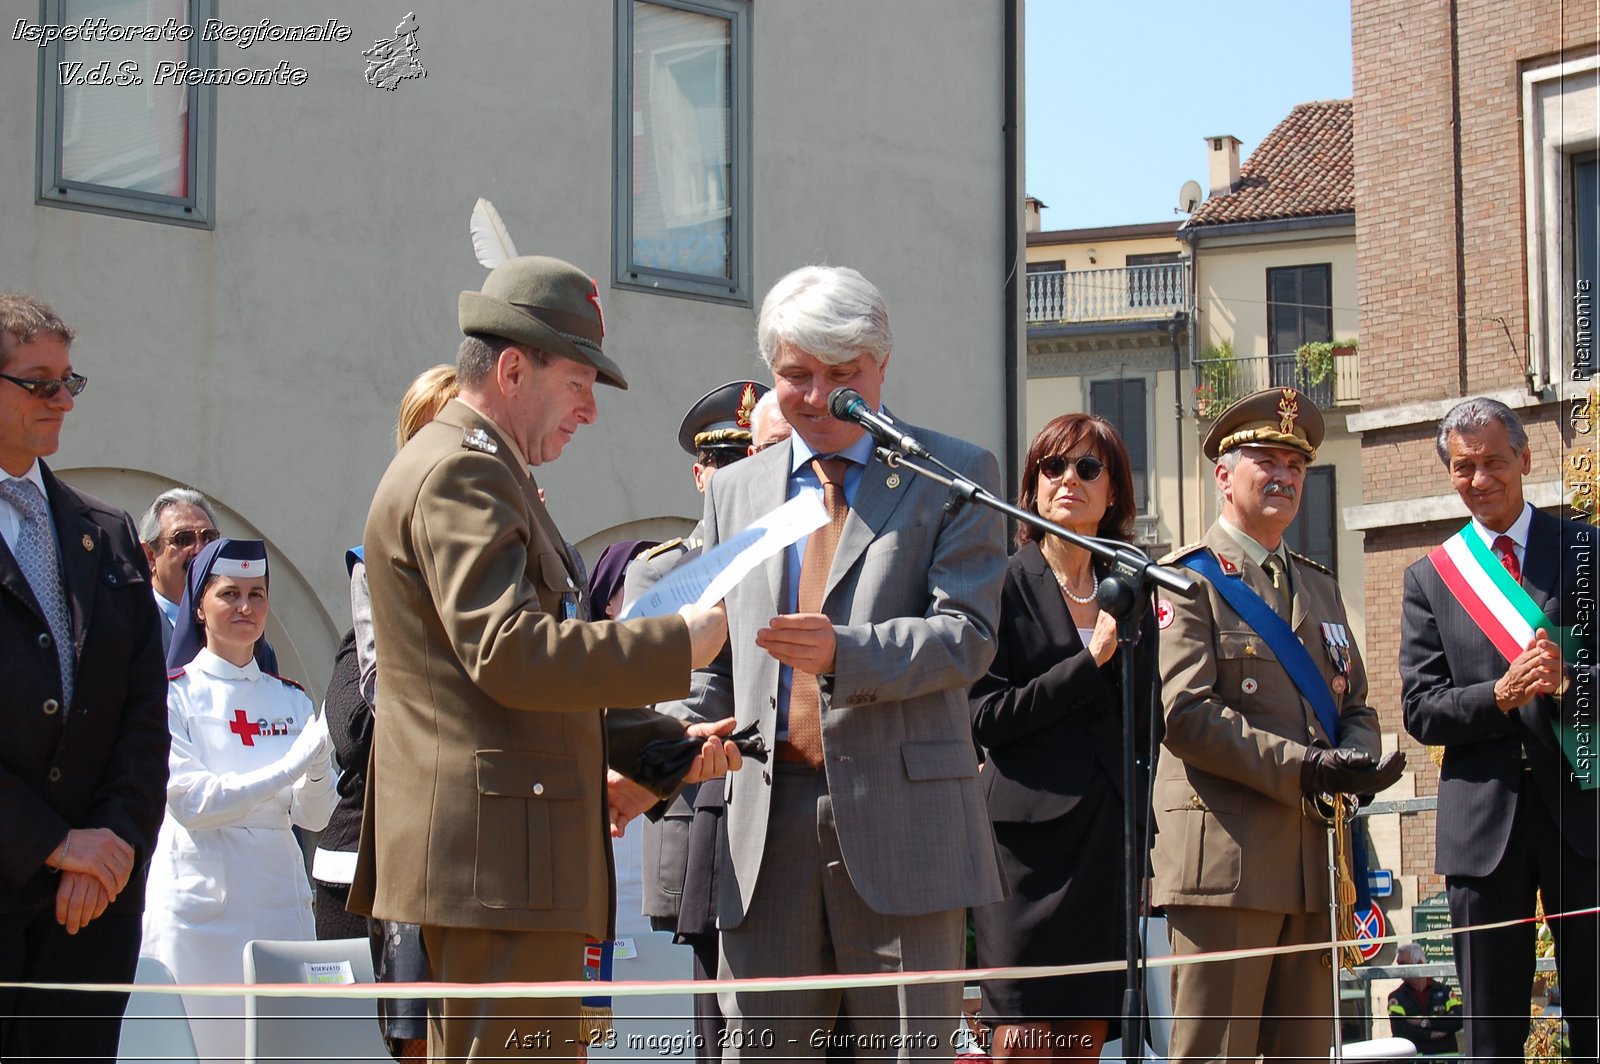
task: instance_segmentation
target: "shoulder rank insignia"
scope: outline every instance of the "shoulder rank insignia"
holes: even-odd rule
[[[484,428],[476,427],[464,431],[462,447],[492,455],[497,454],[499,448],[498,444]]]
[[[1158,560],[1158,564],[1165,565],[1173,564],[1198,550],[1203,549],[1204,545],[1201,541],[1176,548]]]
[[[1287,551],[1296,562],[1329,576],[1335,575],[1327,567],[1316,561],[1300,553],[1291,550]]]
[[[673,550],[685,550],[689,549],[685,541],[681,536],[664,542],[638,555],[638,560],[645,561],[652,560]]]

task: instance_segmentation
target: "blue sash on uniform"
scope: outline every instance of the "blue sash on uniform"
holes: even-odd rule
[[[1301,694],[1311,706],[1331,742],[1337,746],[1339,739],[1339,712],[1325,681],[1306,649],[1287,622],[1239,577],[1226,578],[1213,555],[1203,548],[1181,559],[1181,564],[1205,577],[1247,625],[1262,637]]]
[[[1242,620],[1266,642],[1299,692],[1311,706],[1324,730],[1336,746],[1339,740],[1339,711],[1319,669],[1288,623],[1238,576],[1226,577],[1216,559],[1207,549],[1201,548],[1179,560],[1181,564],[1204,576]],[[1356,912],[1371,906],[1367,876],[1367,861],[1364,832],[1351,830],[1353,872],[1357,895]]]

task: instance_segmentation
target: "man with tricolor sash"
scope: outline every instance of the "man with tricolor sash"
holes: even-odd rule
[[[1166,562],[1183,565],[1198,576],[1202,590],[1192,599],[1161,600],[1157,610],[1166,730],[1155,787],[1154,903],[1165,906],[1175,955],[1258,948],[1267,955],[1227,961],[1197,961],[1174,969],[1174,1019],[1168,1056],[1174,1060],[1325,1059],[1334,1038],[1332,977],[1327,950],[1274,953],[1278,948],[1330,941],[1329,830],[1302,806],[1324,795],[1373,794],[1396,781],[1405,767],[1402,755],[1381,756],[1377,714],[1367,703],[1367,679],[1336,581],[1327,569],[1286,549],[1282,536],[1297,513],[1307,468],[1324,436],[1321,412],[1298,390],[1278,387],[1246,396],[1215,421],[1202,447],[1215,466],[1222,513],[1200,544],[1178,549]]]
[[[1468,1057],[1521,1059],[1527,1032],[1534,962],[1535,889],[1547,915],[1590,911],[1550,920],[1575,1059],[1595,1060],[1597,1044],[1597,866],[1600,790],[1593,754],[1596,743],[1595,543],[1597,528],[1536,511],[1524,498],[1522,481],[1532,467],[1527,434],[1516,413],[1498,401],[1475,397],[1453,407],[1439,427],[1435,446],[1472,520],[1406,571],[1400,660],[1406,729],[1419,742],[1444,748],[1438,794],[1436,871],[1445,876],[1452,920],[1456,929],[1519,920],[1525,922],[1455,935],[1455,959],[1464,990]]]

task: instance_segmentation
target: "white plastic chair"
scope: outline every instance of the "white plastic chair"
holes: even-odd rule
[[[375,999],[290,998],[245,996],[245,1062],[293,1060],[317,1062],[338,1062],[358,1060],[392,1061],[380,1033]],[[342,965],[356,983],[374,983],[369,942],[365,938],[316,941],[286,941],[252,940],[244,946],[244,983],[311,983],[310,964]]]
[[[130,995],[121,1029],[117,1064],[197,1064],[197,1053],[182,997],[176,994],[158,994],[135,991]],[[175,978],[162,962],[152,957],[139,956],[135,979],[136,984],[171,986],[176,985]]]

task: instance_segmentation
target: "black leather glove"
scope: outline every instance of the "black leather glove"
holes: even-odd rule
[[[1406,763],[1404,753],[1396,751],[1386,755],[1378,762],[1367,752],[1350,749],[1314,746],[1308,748],[1301,769],[1300,784],[1304,795],[1310,798],[1322,793],[1339,794],[1372,795],[1387,788],[1401,777]]]

